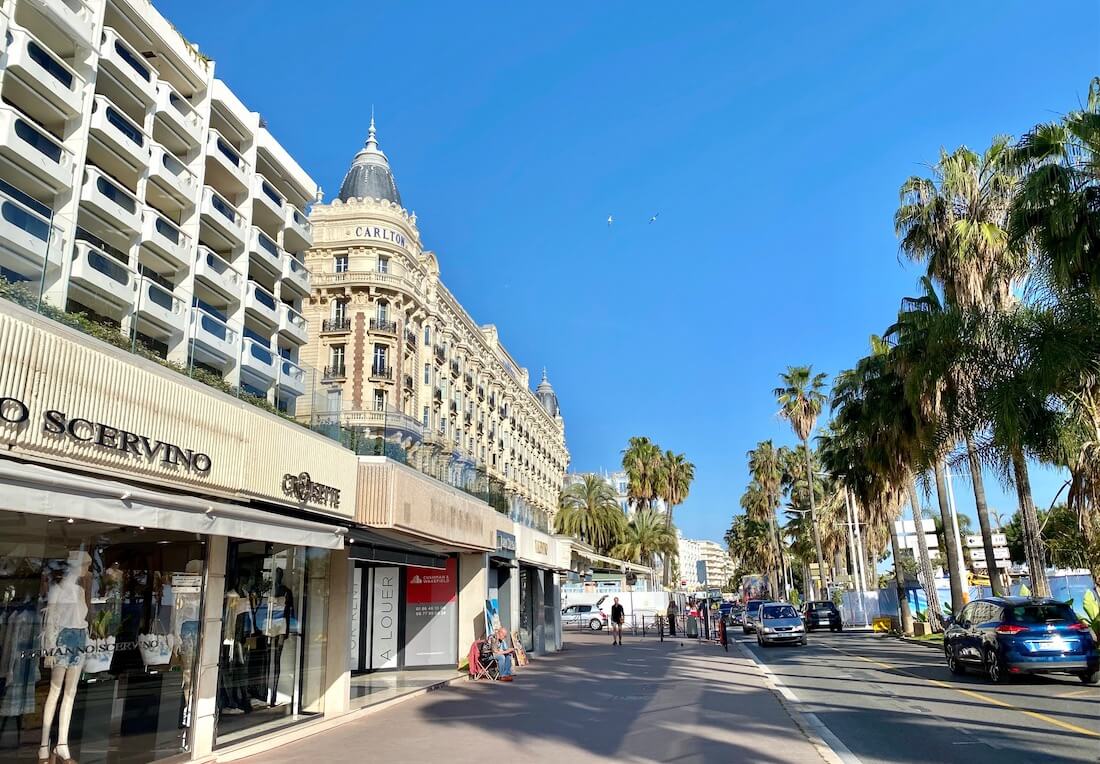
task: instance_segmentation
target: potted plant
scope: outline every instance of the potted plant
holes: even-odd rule
[[[117,625],[117,618],[113,612],[105,609],[97,614],[89,624],[89,631],[88,650],[86,654],[83,669],[85,673],[97,673],[110,670],[115,648]]]

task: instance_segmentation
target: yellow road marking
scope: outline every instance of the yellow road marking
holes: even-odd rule
[[[1086,689],[1082,689],[1058,694],[1055,697],[1063,698],[1074,697],[1091,693],[1091,690]]]
[[[1058,719],[1038,712],[1026,710],[987,695],[969,690],[963,689],[939,680],[925,678],[897,668],[892,665],[857,655],[829,646],[831,649],[889,670],[897,671],[903,675],[942,687],[990,704],[1016,711],[1049,724],[1091,737],[1100,738],[1100,733]],[[1090,691],[1080,690],[1069,694],[1082,694]]]

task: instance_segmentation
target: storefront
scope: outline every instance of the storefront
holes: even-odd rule
[[[0,759],[17,762],[72,758],[80,762],[133,763],[196,758],[323,712],[333,550],[343,549],[354,489],[355,456],[308,431],[189,380],[185,376],[117,350],[13,306],[0,305],[0,567]]]
[[[519,621],[516,632],[526,650],[537,653],[551,652],[561,648],[561,613],[557,548],[558,540],[553,536],[525,526],[517,525],[518,549],[518,588],[519,592],[518,615]]]

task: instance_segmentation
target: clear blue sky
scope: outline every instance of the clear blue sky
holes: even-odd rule
[[[917,270],[899,264],[892,222],[899,184],[934,160],[941,145],[984,147],[995,133],[1018,134],[1075,106],[1100,68],[1100,5],[1094,2],[967,2],[800,4],[602,2],[563,5],[331,1],[306,4],[259,0],[162,0],[157,7],[216,63],[218,72],[332,197],[366,133],[371,105],[406,206],[418,213],[423,242],[439,256],[444,280],[479,323],[495,323],[508,349],[534,376],[546,365],[563,406],[574,471],[614,467],[629,436],[645,434],[696,463],[696,483],[676,518],[687,536],[721,539],[746,482],[744,452],[762,438],[793,442],[770,397],[780,369],[805,362],[832,375],[865,352],[868,335],[888,325],[902,295],[914,292]],[[1048,504],[1061,479],[1041,472],[1034,477],[1037,504]],[[1010,515],[1015,502],[991,477],[991,504]],[[969,485],[957,482],[960,509],[970,511]]]

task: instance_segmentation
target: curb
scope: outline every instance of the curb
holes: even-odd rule
[[[824,761],[828,764],[861,764],[860,760],[812,713],[801,710],[802,701],[781,683],[768,666],[759,662],[747,647],[739,639],[732,642],[741,654],[760,670],[766,685],[771,691]]]
[[[920,640],[903,636],[898,636],[897,639],[904,642],[921,646],[939,651],[943,648],[943,642],[932,642],[924,640]]]

